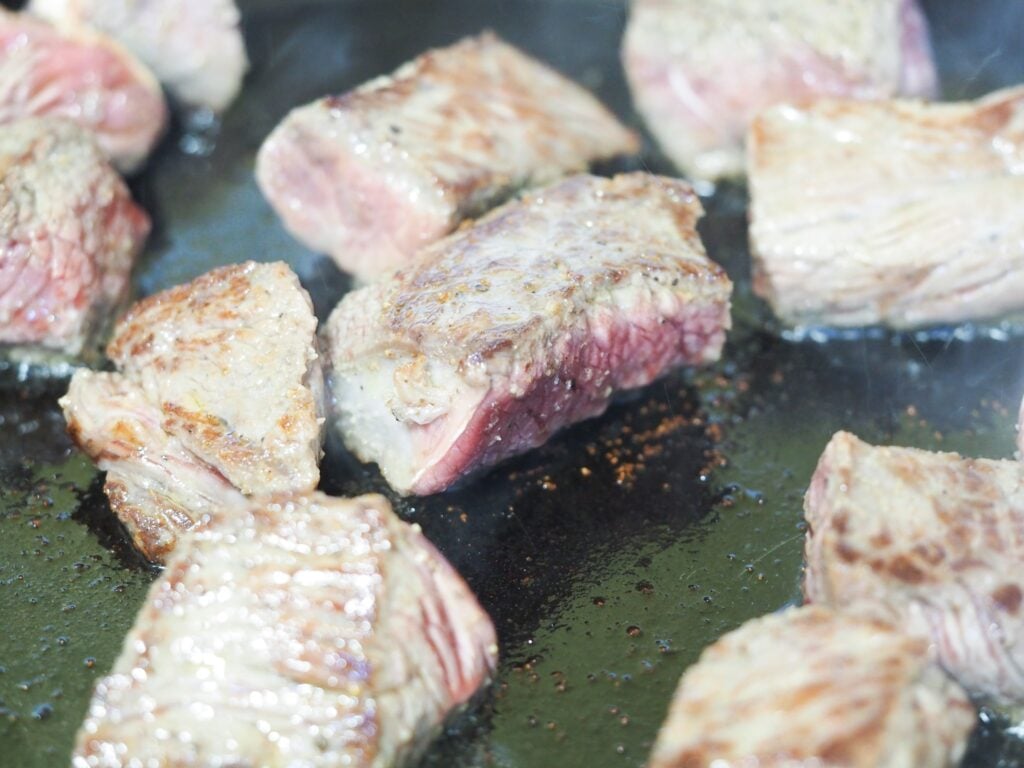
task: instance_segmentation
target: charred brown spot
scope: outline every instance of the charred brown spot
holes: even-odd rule
[[[1024,596],[1020,587],[1015,584],[1003,584],[991,593],[992,600],[1001,608],[1007,612],[1016,615],[1020,608],[1022,600]]]
[[[905,460],[894,460],[891,465],[892,473],[908,485],[915,486],[923,484],[926,479],[921,463],[913,459],[907,459]]]
[[[889,547],[893,542],[892,535],[886,530],[878,532],[871,536],[869,540],[872,546],[880,549]]]
[[[861,556],[859,552],[844,542],[840,542],[836,547],[836,555],[844,562],[850,564],[854,563],[861,559]]]
[[[919,584],[925,580],[925,574],[910,558],[905,555],[899,555],[890,561],[886,570],[895,578],[901,581],[912,584]]]
[[[199,424],[214,427],[222,427],[223,423],[220,419],[212,414],[192,411],[173,403],[164,403],[162,406],[162,411],[169,416],[172,416],[184,423],[185,429],[193,429],[196,427],[190,427],[189,423]]]
[[[133,343],[128,353],[132,356],[138,356],[144,354],[150,350],[155,336],[151,333],[148,333],[141,339]]]
[[[944,548],[936,543],[922,543],[914,546],[913,551],[915,555],[929,565],[937,565],[945,560],[946,556],[946,552]]]
[[[841,535],[846,534],[848,529],[848,515],[844,512],[840,512],[835,515],[833,519],[833,527]]]

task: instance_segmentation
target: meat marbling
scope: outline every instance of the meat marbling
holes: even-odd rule
[[[386,77],[377,78],[342,96],[325,98],[293,111],[264,143],[257,160],[257,177],[261,188],[292,234],[312,249],[330,254],[342,268],[367,279],[408,262],[416,250],[453,230],[466,217],[479,214],[522,187],[542,184],[586,167],[589,162],[637,150],[637,138],[585,90],[489,33],[428,52]]]
[[[29,118],[0,126],[0,344],[32,356],[39,349],[76,356],[99,352],[99,340],[112,313],[127,300],[132,266],[151,227],[147,215],[132,200],[129,190],[105,158],[90,135],[73,123],[51,118]]]
[[[425,249],[411,266],[345,297],[330,317],[325,334],[336,423],[347,444],[362,460],[377,462],[389,483],[401,493],[426,494],[442,490],[466,473],[541,444],[560,427],[603,413],[614,391],[645,385],[677,365],[708,363],[718,358],[729,324],[731,284],[723,271],[707,258],[695,227],[703,209],[689,186],[680,181],[638,173],[605,179],[582,175],[530,193]]]
[[[1024,310],[1024,219],[1019,201],[1024,194],[1024,87],[1000,91],[973,103],[926,104],[914,101],[855,102],[829,99],[803,109],[781,107],[764,112],[753,124],[750,135],[751,251],[755,260],[755,290],[768,300],[783,322],[800,327],[885,325],[903,329],[997,317]]]
[[[101,34],[84,29],[59,28],[25,13],[14,13],[0,8],[0,124],[31,116],[65,117],[94,132],[101,147],[121,171],[132,171],[145,159],[163,132],[167,118],[167,110],[159,84],[150,72],[126,50]]]
[[[186,104],[208,108],[216,112],[224,110],[236,96],[248,66],[244,42],[239,26],[240,14],[234,0],[30,0],[28,10],[63,26],[90,26],[102,31],[118,41],[148,65],[173,95]]]
[[[311,490],[317,486],[323,418],[323,382],[315,335],[316,321],[309,298],[287,265],[248,263],[214,270],[188,284],[154,295],[135,305],[119,323],[107,351],[120,372],[111,374],[77,371],[62,402],[71,436],[108,474],[105,488],[113,509],[147,558],[160,562],[177,543],[179,535],[207,517],[212,510],[248,496],[273,492]]]
[[[802,0],[634,0],[624,41],[623,61],[635,103],[664,152],[679,168],[695,179],[710,180],[742,174],[744,167],[743,141],[749,121],[764,108],[779,103],[805,103],[826,95],[870,99],[899,95],[934,96],[937,84],[925,19],[915,0],[831,0],[825,3]]]
[[[1019,462],[963,458],[953,453],[935,453],[909,448],[871,446],[842,431],[834,436],[820,459],[804,503],[807,522],[805,594],[810,602],[882,617],[932,644],[941,664],[972,694],[1020,704],[1024,701],[1024,579],[1024,466]]]
[[[905,636],[886,623],[816,607],[804,607],[753,620],[712,644],[682,678],[648,763],[651,768],[797,768],[951,768],[958,765],[976,718],[966,694],[928,659],[927,642]]]
[[[462,579],[415,527],[401,522],[381,496],[366,496],[348,500],[315,494],[273,497],[226,510],[171,555],[163,575],[155,583],[110,675],[99,682],[75,748],[73,768],[128,768],[136,766],[283,766],[387,768],[409,762],[438,730],[449,712],[466,703],[494,670],[497,646],[493,626]]]

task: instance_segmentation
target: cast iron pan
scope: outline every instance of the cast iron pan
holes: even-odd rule
[[[798,600],[803,529],[800,500],[821,449],[834,431],[846,427],[866,439],[992,457],[1012,456],[1016,406],[1024,389],[1021,338],[930,341],[884,334],[862,340],[795,343],[780,340],[764,307],[750,296],[743,189],[729,186],[710,199],[703,231],[709,251],[736,279],[735,328],[721,364],[708,371],[678,373],[615,404],[605,416],[564,432],[548,445],[437,497],[394,501],[404,518],[418,522],[468,580],[496,621],[503,649],[498,681],[471,713],[457,720],[424,760],[428,766],[642,766],[679,676],[707,644],[744,621]],[[215,266],[250,259],[286,259],[296,268],[323,318],[350,283],[328,261],[299,247],[281,228],[253,182],[253,157],[261,141],[290,107],[389,71],[422,50],[489,27],[596,91],[613,108],[635,124],[617,57],[626,10],[616,0],[371,0],[332,3],[266,0],[244,4],[246,37],[254,65],[243,94],[216,135],[177,125],[134,189],[156,221],[156,231],[136,274],[139,293],[147,293],[187,280]],[[45,768],[65,765],[95,679],[109,668],[155,574],[137,559],[106,508],[97,471],[69,446],[55,402],[59,387],[6,389],[0,403],[0,767]],[[925,1],[948,97],[959,98],[1024,81],[1024,4],[1015,0]],[[1024,766],[1024,743],[1006,733],[1008,718],[985,709],[967,766]],[[387,490],[376,471],[358,464],[333,440],[324,463],[322,488],[337,495]],[[655,171],[671,170],[651,151],[641,165]]]

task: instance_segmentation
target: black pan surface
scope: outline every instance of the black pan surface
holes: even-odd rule
[[[710,199],[702,228],[709,251],[737,281],[734,331],[722,362],[709,371],[679,373],[616,403],[605,416],[568,430],[546,446],[440,496],[394,502],[404,518],[418,522],[468,580],[496,621],[503,649],[498,681],[470,714],[458,719],[424,760],[427,766],[642,766],[679,676],[707,644],[744,621],[798,600],[802,537],[801,497],[819,453],[835,429],[847,428],[867,439],[999,458],[1012,456],[1016,406],[1024,389],[1024,340],[989,338],[931,340],[881,334],[859,340],[797,343],[780,340],[764,307],[750,295],[743,189],[727,186]],[[356,0],[348,2],[257,0],[243,4],[252,69],[245,91],[217,132],[180,120],[134,189],[156,220],[156,231],[136,274],[143,295],[191,278],[214,266],[249,259],[290,261],[324,316],[350,284],[328,260],[304,250],[285,233],[253,184],[253,159],[260,142],[290,107],[389,71],[422,50],[489,27],[588,86],[635,125],[617,56],[626,9],[614,0]],[[58,386],[9,388],[0,395],[0,766],[38,768],[65,765],[95,679],[109,668],[155,574],[138,561],[104,503],[96,470],[69,445],[56,404]],[[1014,0],[926,1],[947,96],[960,99],[1024,80],[1024,4]],[[966,765],[1024,767],[1024,743],[1005,732],[1009,718],[985,709]],[[361,466],[332,440],[325,461],[322,487],[338,495],[387,490],[374,468]],[[671,171],[651,150],[641,164],[655,171]]]

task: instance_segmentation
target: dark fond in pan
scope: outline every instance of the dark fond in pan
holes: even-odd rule
[[[764,308],[749,295],[743,190],[729,186],[711,200],[703,230],[710,252],[737,280],[736,327],[722,362],[711,371],[678,374],[620,401],[604,417],[567,431],[547,446],[441,496],[396,502],[404,517],[417,521],[468,579],[497,623],[503,648],[499,679],[472,715],[459,719],[425,759],[429,766],[642,766],[680,674],[722,632],[798,598],[802,536],[801,496],[820,451],[836,428],[852,429],[866,439],[998,457],[1012,455],[1015,412],[1024,383],[1024,341],[920,342],[902,336],[820,344],[780,342],[770,330]],[[625,9],[614,0],[380,0],[321,2],[266,0],[246,3],[246,35],[254,65],[246,89],[218,131],[179,124],[134,187],[156,221],[156,231],[136,274],[142,294],[184,281],[216,265],[248,259],[285,259],[296,267],[323,317],[349,284],[327,260],[303,250],[282,230],[252,181],[254,152],[289,107],[389,71],[422,50],[489,27],[594,89],[619,113],[632,119],[617,56]],[[0,397],[0,765],[34,768],[64,765],[95,679],[110,667],[154,574],[137,561],[106,508],[95,469],[69,447],[53,393],[6,390]],[[963,97],[1024,80],[1024,4],[1012,0],[926,2],[948,97]],[[1004,734],[1005,720],[986,712],[966,763],[971,766],[1024,766],[1024,743]],[[339,495],[386,489],[374,470],[360,466],[331,441],[324,467],[323,489]],[[652,152],[644,162],[651,170],[668,170]]]

